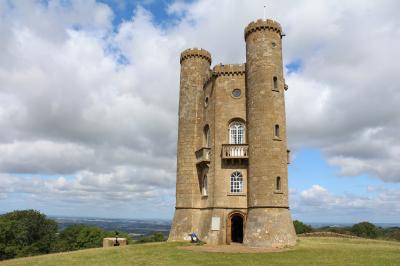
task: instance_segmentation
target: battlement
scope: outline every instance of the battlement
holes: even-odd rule
[[[282,32],[282,29],[280,24],[277,22],[273,20],[267,19],[268,20],[259,19],[258,20],[251,22],[245,29],[244,33],[245,41],[249,35],[254,32],[261,30],[268,30],[276,32],[279,34],[283,33]]]
[[[245,73],[245,64],[229,64],[223,65],[225,64],[220,64],[213,67],[213,76],[217,76],[236,75],[244,75]]]
[[[199,48],[190,48],[185,50],[181,53],[180,60],[181,65],[183,61],[188,58],[197,57],[206,59],[211,65],[212,60],[211,58],[211,54],[207,51],[203,49]]]

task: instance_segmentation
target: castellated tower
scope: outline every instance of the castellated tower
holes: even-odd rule
[[[188,237],[188,233],[192,232],[197,229],[199,221],[200,210],[199,201],[201,194],[199,190],[199,181],[197,177],[196,157],[194,152],[197,146],[198,130],[202,123],[199,119],[203,100],[203,86],[209,76],[210,72],[211,57],[210,53],[202,49],[189,49],[182,52],[180,61],[181,65],[180,82],[179,111],[179,120],[177,152],[177,169],[176,192],[176,209],[174,219],[174,226],[171,233],[175,239],[183,239]]]
[[[211,61],[210,53],[202,49],[188,49],[181,53],[181,64],[176,194],[176,210],[170,234],[169,241],[180,241],[190,239],[189,234],[195,232],[201,240],[211,244],[229,244],[236,241],[250,246],[273,247],[289,246],[296,244],[296,236],[288,207],[288,175],[287,166],[289,158],[287,147],[284,94],[287,88],[283,76],[282,53],[282,32],[280,24],[271,20],[259,20],[249,24],[245,30],[246,52],[246,64],[225,65],[219,64],[210,69]]]

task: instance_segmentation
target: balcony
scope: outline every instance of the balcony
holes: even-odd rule
[[[203,147],[195,152],[196,160],[197,160],[196,164],[209,164],[210,162],[211,148]]]
[[[246,144],[223,144],[222,147],[222,159],[247,159],[248,157],[248,145]]]

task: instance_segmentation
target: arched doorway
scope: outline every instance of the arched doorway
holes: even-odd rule
[[[234,215],[231,219],[231,240],[232,242],[243,243],[243,217],[239,215]]]
[[[230,244],[231,242],[238,243],[243,243],[244,229],[244,214],[240,212],[233,212],[228,216],[227,225],[228,223],[227,230],[227,243]]]

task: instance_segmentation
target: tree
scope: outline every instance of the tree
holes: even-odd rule
[[[294,220],[293,223],[295,228],[296,234],[300,234],[307,233],[312,231],[312,227],[301,222],[302,221]]]
[[[378,235],[378,229],[374,224],[367,222],[363,222],[355,224],[351,227],[351,232],[355,235],[362,237],[372,238],[376,238]]]
[[[0,216],[0,260],[8,259],[16,257],[27,256],[50,253],[52,250],[56,239],[58,226],[55,220],[47,219],[45,215],[35,210],[24,210],[20,211],[15,211],[1,215]]]
[[[82,224],[76,224],[67,227],[59,234],[57,246],[57,251],[68,251],[81,249],[88,248],[101,247],[103,238],[106,236],[106,232],[103,230],[94,226],[90,226]]]
[[[107,237],[111,237],[115,236],[115,232],[109,232],[97,227],[83,224],[74,224],[66,228],[60,233],[58,238],[56,250],[61,252],[65,251],[69,251],[82,249],[89,248],[102,247],[103,238]],[[130,239],[128,235],[124,233],[119,233],[119,237],[123,237],[126,238],[129,244]]]

